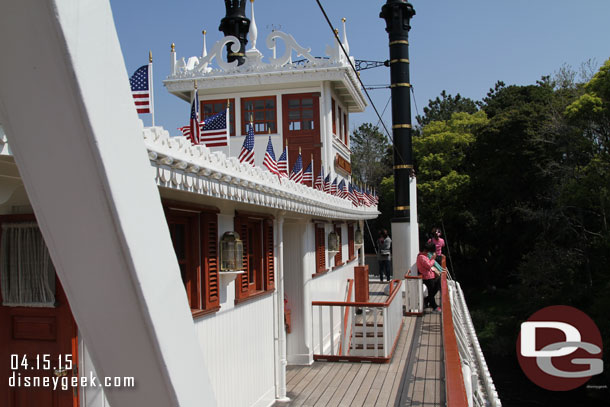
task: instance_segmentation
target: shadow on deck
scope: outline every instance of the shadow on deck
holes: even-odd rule
[[[284,403],[276,402],[275,406],[417,406],[432,407],[445,405],[444,368],[442,362],[441,314],[427,313],[422,317],[404,317],[404,323],[394,356],[389,364],[379,364],[348,362],[316,362],[310,366],[288,366],[287,371],[287,395],[292,401]]]

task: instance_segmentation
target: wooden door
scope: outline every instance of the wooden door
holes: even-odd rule
[[[312,154],[314,159],[313,177],[315,182],[315,177],[319,174],[321,162],[321,149],[322,145],[320,135],[319,93],[304,93],[298,94],[283,95],[282,100],[283,124],[283,136],[284,146],[288,145],[289,161],[288,171],[291,172],[298,156],[299,148],[301,149],[304,171],[310,163]],[[325,173],[329,170],[325,168]]]
[[[262,244],[262,221],[251,219],[247,221],[248,227],[248,235],[247,239],[248,243],[247,247],[248,265],[248,269],[246,270],[250,292],[263,291],[263,267]]]
[[[78,376],[78,353],[77,330],[66,296],[57,277],[55,287],[56,306],[52,308],[9,307],[0,305],[0,405],[12,407],[78,407],[78,387],[62,390],[60,385],[53,391],[52,377],[65,375],[64,382],[69,382],[71,377]],[[50,377],[50,387],[26,387],[26,377],[33,383],[35,379],[42,381],[45,377]],[[61,363],[63,369],[59,369]]]

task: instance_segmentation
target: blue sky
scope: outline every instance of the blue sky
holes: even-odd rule
[[[415,10],[410,37],[411,80],[414,87],[415,101],[419,111],[444,90],[479,100],[499,79],[508,84],[530,85],[543,75],[551,75],[565,63],[577,69],[584,62],[593,58],[598,66],[610,57],[610,0],[596,0],[569,1],[563,0],[451,0],[422,1],[412,0]],[[225,15],[224,0],[176,0],[165,2],[138,0],[110,0],[127,69],[130,75],[147,61],[149,49],[153,52],[156,124],[164,126],[173,136],[178,134],[176,128],[188,123],[189,105],[167,92],[161,82],[169,73],[170,43],[175,42],[178,57],[200,56],[202,48],[202,30],[206,28],[208,49],[223,36],[218,29],[220,20]],[[254,4],[259,37],[257,48],[270,55],[263,47],[264,39],[273,28],[292,34],[300,45],[311,48],[314,56],[323,56],[326,45],[332,44],[332,35],[315,0],[256,0]],[[350,54],[357,59],[384,61],[388,58],[388,42],[384,21],[378,17],[383,1],[359,0],[321,0],[333,24],[341,29],[341,18],[346,17]],[[389,85],[389,68],[381,67],[361,72],[364,85]],[[365,122],[377,123],[377,118],[369,105],[365,113],[351,114],[351,128]],[[381,114],[390,94],[389,89],[368,91]],[[383,117],[386,124],[392,123],[389,107]],[[150,115],[140,115],[146,125],[150,125]],[[250,3],[246,14],[250,17]]]

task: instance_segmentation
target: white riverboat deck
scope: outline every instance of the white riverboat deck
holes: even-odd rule
[[[441,314],[427,313],[422,317],[404,317],[404,323],[395,353],[390,363],[385,364],[319,361],[310,366],[288,366],[287,371],[287,396],[292,400],[287,403],[276,403],[276,406],[417,406],[433,407],[445,405],[444,370],[442,360]]]

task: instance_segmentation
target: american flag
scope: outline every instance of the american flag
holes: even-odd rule
[[[238,158],[240,162],[246,162],[254,166],[254,132],[252,122],[249,127],[247,135],[242,146],[242,148]]]
[[[224,110],[206,119],[200,124],[200,144],[206,145],[207,147],[228,146],[228,136],[227,113],[228,111]]]
[[[331,183],[330,191],[331,195],[336,195],[337,193],[337,177],[335,177],[335,178],[332,184]]]
[[[316,179],[315,184],[315,189],[317,189],[321,191],[323,190],[324,180],[324,174],[323,167],[321,167],[321,169],[320,173]]]
[[[358,200],[359,205],[365,204],[364,203],[364,197],[362,193],[361,188],[357,185],[355,185],[355,193]]]
[[[300,152],[299,154],[291,172],[289,179],[292,180],[297,183],[302,183],[303,179],[303,171],[302,158]]]
[[[309,165],[305,170],[303,173],[303,179],[302,183],[313,187],[313,158]]]
[[[201,133],[201,126],[198,122],[198,108],[199,104],[197,92],[195,90],[195,98],[192,103],[191,107],[190,120],[190,125],[178,128],[183,134],[186,137],[190,140],[193,145],[199,144],[200,137]]]
[[[288,147],[286,146],[277,162],[278,171],[280,176],[284,177],[288,177]]]
[[[350,181],[348,189],[348,197],[352,202],[355,206],[359,206],[358,204],[358,200],[356,195],[354,187]]]
[[[375,204],[373,196],[370,189],[367,187],[366,186],[365,193],[365,198],[367,206],[372,206]]]
[[[344,191],[345,184],[345,180],[341,180],[341,181],[338,185],[338,190],[337,195],[342,198],[346,197],[345,196]]]
[[[130,82],[132,93],[137,110],[138,113],[151,113],[150,77],[149,76],[149,65],[144,65],[137,69],[134,74],[130,78]]]
[[[270,135],[269,138],[267,147],[263,162],[263,164],[270,172],[279,176],[278,165],[275,156],[271,139]]]
[[[323,191],[327,193],[330,193],[330,173],[325,177],[323,187]]]

